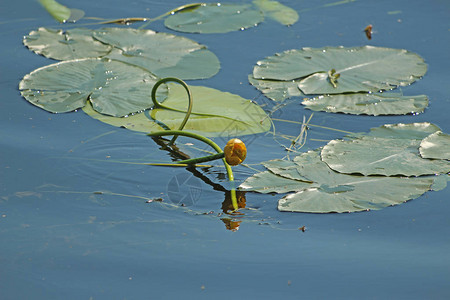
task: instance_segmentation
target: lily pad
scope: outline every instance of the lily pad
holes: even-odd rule
[[[320,158],[319,151],[310,151],[296,157],[293,162],[285,162],[298,170],[301,176],[307,175],[313,182],[309,184],[303,181],[298,181],[267,171],[256,174],[246,180],[240,187],[245,190],[251,190],[259,192],[273,192],[282,193],[294,191],[280,199],[277,207],[281,211],[318,213],[363,211],[380,209],[388,206],[400,204],[408,200],[416,198],[428,191],[433,183],[433,178],[408,178],[376,176],[357,176],[338,173],[330,169]],[[269,185],[265,190],[264,185],[260,184],[260,180]]]
[[[299,16],[297,12],[291,8],[280,3],[281,2],[270,0],[254,0],[253,3],[254,4],[263,11],[264,15],[270,18],[275,20],[280,23],[287,26],[291,25],[297,22],[299,18]]]
[[[275,174],[269,171],[263,171],[252,176],[246,179],[245,182],[240,185],[239,189],[241,190],[252,191],[260,193],[284,193],[297,191],[300,189],[304,189],[308,188],[312,186],[312,184],[304,181],[291,179]]]
[[[420,155],[424,158],[437,159],[441,159],[450,160],[450,135],[442,133],[441,130],[430,135],[423,140],[420,144]]]
[[[120,117],[152,107],[152,102],[150,98],[152,88],[158,78],[143,69],[121,62],[95,58],[65,61],[40,68],[24,76],[19,86],[22,95],[31,103],[50,112],[57,113],[69,112],[85,106],[87,101],[91,103],[96,111],[100,113]],[[167,91],[163,87],[160,91],[160,97],[164,98]]]
[[[36,31],[29,32],[29,35],[25,36],[23,42],[28,48],[36,53],[52,59],[61,60],[70,60],[80,58],[92,58],[105,56],[107,54],[111,51],[112,47],[96,40],[92,36],[92,30],[79,28],[66,31],[49,29],[41,27]]]
[[[270,120],[262,109],[251,101],[230,93],[220,91],[210,88],[198,86],[190,86],[194,102],[192,113],[183,130],[202,134],[209,137],[222,136],[235,136],[253,134],[269,131],[270,127]],[[102,115],[97,113],[88,106],[83,109],[88,115],[105,123],[116,126],[147,133],[171,129],[172,130],[178,129],[185,116],[187,105],[186,93],[183,87],[177,84],[169,83],[169,92],[167,98],[163,105],[172,109],[154,109],[129,116],[125,118],[116,118]]]
[[[351,92],[375,91],[392,89],[398,86],[404,86],[410,84],[425,74],[427,67],[422,58],[417,54],[401,49],[396,49],[367,46],[354,48],[334,47],[317,48],[304,48],[300,50],[289,50],[275,55],[258,62],[253,71],[253,77],[257,79],[288,81],[301,79],[298,87],[306,94],[337,94]]]
[[[386,124],[376,128],[372,128],[369,133],[363,135],[369,135],[369,136],[386,138],[407,139],[412,139],[421,140],[431,134],[435,132],[440,131],[439,127],[431,123],[427,122],[423,122],[419,123],[412,123],[406,124],[402,123],[392,124]]]
[[[409,139],[384,138],[369,136],[363,136],[350,140],[331,140],[321,151],[322,160],[327,163],[330,168],[338,172],[349,174],[378,175],[392,176],[396,175],[413,176],[430,175],[450,172],[450,162],[443,160],[434,160],[421,158],[418,151],[421,140]]]
[[[428,105],[428,99],[426,95],[412,96],[403,96],[399,94],[365,93],[356,93],[354,94],[349,94],[327,95],[316,97],[312,99],[305,99],[302,103],[308,109],[316,111],[322,111],[336,113],[375,115],[398,115],[422,113]]]
[[[251,74],[248,77],[250,83],[259,90],[267,97],[275,101],[282,101],[289,98],[304,95],[298,88],[298,81],[285,81],[269,80],[255,79]]]
[[[251,5],[212,3],[204,4],[196,8],[178,12],[166,18],[164,23],[166,27],[176,31],[194,33],[224,33],[233,31],[242,30],[255,26],[264,19],[262,12],[253,9]]]
[[[139,66],[148,70],[159,77],[177,77],[184,80],[191,79],[202,79],[211,77],[219,71],[220,67],[220,63],[217,57],[203,45],[187,38],[165,33],[160,33],[150,30],[143,30],[127,28],[107,28],[93,32],[94,38],[106,44],[113,45],[116,49],[110,53],[107,57],[113,59],[123,61],[127,63]]]

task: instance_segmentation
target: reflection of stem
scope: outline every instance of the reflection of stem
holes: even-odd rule
[[[177,136],[181,135],[182,136],[194,138],[207,144],[213,148],[219,154],[223,153],[222,149],[213,141],[201,135],[190,132],[186,132],[179,130],[169,130],[165,131],[149,133],[148,136],[156,137],[163,136],[172,135]],[[232,201],[234,209],[237,210],[238,206],[235,191],[234,182],[234,178],[232,170],[230,166],[223,157],[222,160],[226,169],[229,181],[232,185],[231,189],[232,195]]]
[[[158,88],[160,85],[170,81],[179,83],[180,84],[184,87],[187,92],[189,104],[188,102],[188,108],[185,117],[179,127],[178,130],[182,130],[190,117],[193,105],[193,98],[189,88],[186,83],[182,80],[174,77],[168,77],[166,78],[160,79],[153,87],[151,94],[151,98],[155,108],[161,108],[171,110],[171,109],[159,103],[156,98],[156,92]],[[174,143],[178,136],[179,135],[174,135],[174,136],[168,145],[170,146]]]

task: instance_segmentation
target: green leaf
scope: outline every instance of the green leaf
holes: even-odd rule
[[[87,101],[91,102],[95,110],[103,114],[115,116],[123,116],[152,107],[152,102],[150,98],[152,88],[158,78],[143,69],[117,61],[110,61],[101,59],[92,58],[85,59],[65,61],[40,68],[24,76],[19,85],[22,94],[29,102],[50,112],[59,113],[72,111],[85,106]],[[168,92],[164,89],[160,89],[160,96]]]
[[[401,49],[396,49],[367,46],[357,48],[329,47],[316,49],[310,48],[304,48],[300,50],[289,50],[275,55],[258,62],[253,71],[253,76],[257,79],[289,81],[301,79],[298,87],[306,94],[337,94],[351,92],[373,91],[386,90],[410,84],[425,74],[427,67],[422,58],[417,54]],[[335,88],[330,80],[328,72],[333,69],[340,76],[334,80]]]
[[[278,203],[278,210],[283,211],[319,213],[340,212],[351,212],[381,209],[388,206],[400,204],[408,200],[416,198],[429,190],[434,181],[432,177],[424,178],[407,178],[376,176],[367,177],[342,174],[331,170],[320,158],[319,151],[310,151],[296,157],[293,162],[285,162],[285,167],[291,165],[292,169],[296,168],[300,176],[306,176],[314,182],[308,183],[303,181],[295,180],[295,173],[290,172],[291,180],[279,174],[265,171],[254,175],[246,180],[239,188],[266,193],[274,192],[279,193],[293,192],[280,199]]]
[[[296,191],[303,189],[306,189],[312,186],[312,184],[304,181],[296,180],[280,176],[268,171],[263,171],[252,176],[246,179],[239,187],[240,190],[254,191],[260,193],[284,193]]]
[[[230,137],[267,132],[270,128],[270,120],[263,110],[257,105],[252,102],[234,94],[223,92],[210,88],[198,86],[190,86],[194,102],[192,113],[183,130],[201,134],[208,137]],[[133,130],[147,133],[165,130],[169,129],[176,130],[184,118],[187,105],[186,93],[183,87],[177,84],[169,83],[169,92],[167,98],[164,103],[165,106],[174,110],[162,109],[155,109],[123,118],[116,118],[102,115],[95,112],[87,106],[83,110],[92,117],[110,125],[122,127]]]
[[[392,176],[396,175],[413,176],[429,175],[442,173],[446,173],[450,171],[450,162],[443,160],[436,160],[424,159],[419,156],[418,149],[420,144],[420,140],[410,139],[382,138],[370,136],[362,136],[362,137],[350,140],[331,140],[323,149],[321,155],[323,160],[332,169],[338,172],[349,174],[378,175]]]
[[[71,9],[61,4],[54,0],[38,0],[41,4],[52,16],[54,18],[58,21],[63,23],[68,22],[74,22],[80,19],[84,16],[84,11],[77,9]]]
[[[437,159],[441,159],[450,160],[450,135],[442,133],[441,130],[430,135],[421,141],[419,151],[420,151],[420,155],[424,158]]]
[[[375,137],[389,138],[404,139],[412,139],[421,140],[433,133],[441,129],[437,126],[428,122],[423,122],[421,123],[413,123],[405,124],[401,123],[395,124],[386,124],[379,127],[373,128],[370,131],[367,135]]]
[[[39,1],[44,8],[51,14],[53,18],[60,22],[66,22],[70,17],[71,12],[69,8],[61,4],[54,0],[39,0]]]
[[[267,97],[275,101],[282,101],[289,98],[304,95],[298,88],[298,81],[283,81],[269,80],[255,79],[251,74],[248,77],[250,83],[259,90]]]
[[[293,24],[297,22],[299,18],[298,12],[289,7],[284,5],[277,1],[267,0],[254,0],[253,2],[258,8],[262,10],[265,15],[271,18],[284,25],[288,26]]]
[[[392,115],[415,114],[423,112],[428,105],[428,99],[426,95],[412,96],[403,96],[399,94],[363,93],[357,93],[353,94],[349,94],[327,95],[316,97],[312,99],[305,99],[302,103],[308,109],[316,111],[322,111],[336,113],[375,115]]]
[[[165,33],[158,33],[151,30],[142,30],[127,28],[107,28],[93,32],[94,38],[106,44],[114,46],[115,50],[110,53],[107,57],[113,59],[122,61],[145,68],[159,77],[175,77],[186,80],[189,79],[202,79],[211,77],[219,71],[220,67],[220,63],[217,57],[203,45],[187,38]]]
[[[263,14],[259,11],[252,9],[251,5],[228,4],[214,3],[203,4],[197,8],[178,12],[166,18],[164,23],[166,27],[177,31],[193,33],[224,33],[232,31],[243,30],[255,26],[262,21],[264,18]]]
[[[36,31],[29,32],[29,35],[25,36],[23,42],[31,51],[49,58],[60,60],[70,60],[80,58],[88,58],[101,57],[107,54],[111,51],[112,47],[95,40],[92,36],[92,31],[88,29],[74,29],[66,31],[49,29],[41,27]]]

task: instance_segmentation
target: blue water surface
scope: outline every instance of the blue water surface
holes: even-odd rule
[[[276,210],[278,196],[246,193],[248,211],[230,221],[221,209],[227,183],[223,168],[192,171],[181,168],[156,167],[131,163],[153,161],[170,162],[170,156],[144,134],[110,126],[89,117],[81,111],[63,114],[51,114],[32,105],[22,98],[16,86],[24,75],[53,61],[30,52],[22,43],[22,37],[38,27],[69,28],[73,25],[58,25],[35,0],[17,0],[0,2],[0,299],[352,299],[450,299],[450,293],[450,188],[426,194],[404,204],[375,211],[345,214],[323,214],[283,213]],[[424,78],[401,90],[406,95],[427,94],[430,99],[430,107],[421,115],[374,117],[316,113],[310,123],[351,132],[365,132],[386,123],[432,122],[450,134],[450,75],[450,2],[446,0],[311,1],[285,0],[280,2],[297,10],[301,17],[294,26],[286,27],[268,19],[255,28],[224,34],[176,34],[186,36],[208,46],[221,60],[221,71],[211,79],[188,82],[235,93],[264,105],[273,105],[248,83],[247,78],[257,60],[285,50],[309,47],[370,45],[406,49],[421,55],[429,66]],[[187,2],[171,1],[66,0],[61,3],[86,11],[86,17],[114,18],[129,17],[154,17]],[[286,153],[280,143],[289,146],[289,141],[280,138],[281,134],[297,136],[301,125],[276,121],[277,139],[264,134],[242,138],[248,145],[248,163],[260,170],[260,161],[284,157]],[[311,127],[303,151],[319,148],[329,140],[345,136],[343,132]],[[278,118],[298,122],[311,113],[294,100],[273,115]],[[236,166],[235,175],[238,182],[253,174],[254,170]],[[173,33],[159,21],[149,25],[149,29]],[[368,41],[362,29],[373,24],[373,39]],[[188,195],[186,207],[175,202],[176,195]],[[96,21],[84,18],[74,25],[81,26]],[[180,138],[179,145],[192,141]],[[161,197],[165,202],[148,202]],[[89,28],[101,28],[93,23]]]

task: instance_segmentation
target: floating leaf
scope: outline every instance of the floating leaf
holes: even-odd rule
[[[393,115],[414,114],[423,112],[428,105],[428,99],[425,95],[413,96],[402,96],[398,94],[388,94],[374,93],[370,94],[366,93],[357,93],[353,94],[344,94],[320,96],[312,99],[305,99],[302,103],[308,109],[316,111],[321,111],[337,113],[374,115]]]
[[[211,3],[212,4],[203,4],[197,8],[175,13],[165,19],[165,26],[173,30],[192,33],[224,33],[232,31],[241,30],[256,26],[259,23],[264,19],[263,14],[259,11],[253,9],[251,5]]]
[[[76,9],[71,9],[61,4],[54,0],[38,0],[41,4],[52,16],[54,18],[58,21],[63,23],[68,22],[74,22],[80,19],[84,16],[84,12],[82,10]]]
[[[80,58],[88,58],[101,57],[107,54],[111,51],[112,47],[95,40],[92,36],[92,31],[88,29],[74,29],[66,31],[49,29],[40,27],[37,31],[32,31],[29,35],[25,36],[23,42],[28,48],[36,53],[52,59],[61,60],[70,60]]]
[[[420,144],[420,155],[424,158],[437,159],[441,159],[450,160],[450,135],[442,133],[441,130],[430,135],[423,140]]]
[[[250,83],[259,90],[267,97],[275,101],[282,101],[289,98],[297,96],[302,96],[303,94],[298,87],[298,81],[285,81],[269,80],[255,79],[251,74],[248,77]]]
[[[91,58],[61,62],[40,68],[24,76],[19,85],[22,94],[29,102],[50,112],[59,113],[72,111],[85,106],[87,101],[91,102],[95,110],[101,113],[116,116],[122,116],[152,107],[152,102],[150,98],[152,88],[158,79],[150,73],[140,68],[122,62]],[[161,89],[160,95],[167,93],[166,89]]]
[[[302,79],[298,85],[304,94],[336,94],[350,92],[375,91],[391,89],[396,87],[410,84],[425,74],[427,67],[422,58],[417,54],[401,49],[396,49],[367,46],[357,48],[329,47],[316,49],[310,48],[304,48],[300,50],[289,50],[275,55],[258,62],[253,71],[253,77],[257,79],[288,81]],[[329,79],[329,72],[334,69],[340,77],[334,81],[335,87]]]
[[[252,176],[246,179],[245,182],[240,185],[239,189],[242,190],[252,191],[262,193],[283,193],[292,192],[311,187],[311,183],[299,180],[290,179],[273,173],[268,171],[263,171]]]
[[[412,176],[429,175],[441,173],[446,173],[450,171],[450,162],[442,160],[436,160],[424,159],[419,156],[418,149],[420,144],[420,140],[410,139],[384,138],[369,136],[362,136],[362,137],[350,140],[332,140],[323,148],[321,156],[323,161],[327,163],[330,168],[338,172],[349,174],[356,173],[366,175],[383,175],[388,176],[399,175]]]
[[[303,181],[289,179],[281,175],[267,171],[256,174],[246,180],[239,188],[267,193],[272,192],[282,193],[296,191],[279,200],[277,208],[281,211],[322,213],[335,212],[350,212],[370,210],[400,204],[408,200],[416,198],[428,191],[433,183],[433,178],[407,178],[375,176],[368,177],[348,175],[335,172],[328,167],[320,158],[319,151],[310,151],[296,157],[293,162],[284,162],[284,168],[290,165],[290,169],[297,169],[300,176],[306,176],[314,182],[309,184]],[[261,181],[269,187],[266,189]]]
[[[210,88],[198,86],[190,86],[194,102],[192,113],[183,130],[202,134],[209,137],[220,136],[224,137],[254,134],[264,132],[270,130],[270,120],[263,110],[257,105],[237,95],[220,91]],[[167,98],[164,103],[165,106],[174,110],[160,109],[155,109],[123,118],[116,118],[102,115],[97,113],[87,106],[83,110],[92,117],[110,125],[124,127],[133,130],[147,133],[171,129],[177,129],[184,118],[187,105],[186,93],[183,87],[177,84],[169,83],[169,92]]]
[[[258,8],[262,10],[265,15],[271,18],[284,25],[291,25],[297,22],[299,18],[298,12],[289,7],[284,5],[277,1],[267,0],[254,0],[253,2]]]
[[[220,62],[216,56],[204,46],[192,40],[187,38],[165,33],[158,33],[151,30],[142,30],[127,28],[107,28],[93,32],[93,37],[106,44],[113,45],[116,49],[110,53],[107,57],[113,59],[122,61],[145,68],[159,77],[177,77],[183,79],[200,79],[212,77],[220,70]]]
[[[395,124],[386,124],[382,126],[371,129],[369,133],[364,135],[376,137],[388,138],[405,139],[412,139],[421,140],[433,133],[441,129],[437,126],[428,122],[423,122],[421,123],[413,123],[405,124],[401,123]]]

